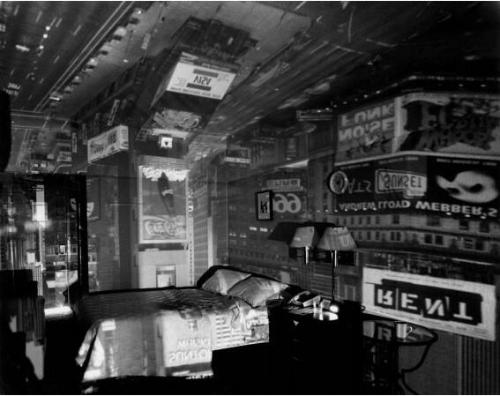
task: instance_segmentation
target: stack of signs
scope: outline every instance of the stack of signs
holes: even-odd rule
[[[160,127],[165,128],[177,129],[190,132],[200,130],[205,127],[217,106],[227,92],[237,73],[238,67],[232,64],[224,64],[202,57],[183,52],[175,65],[160,85],[152,103],[154,114],[153,119]]]

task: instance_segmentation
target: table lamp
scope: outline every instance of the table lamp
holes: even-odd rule
[[[295,233],[289,247],[296,248],[305,248],[305,264],[308,264],[309,260],[309,250],[314,244],[315,234],[315,230],[314,226],[305,226],[301,227],[296,227]]]
[[[348,251],[356,249],[356,244],[352,236],[346,227],[327,227],[324,232],[316,247],[322,250],[330,251],[332,263],[332,299],[335,299],[335,270],[338,264],[338,260],[337,251]]]

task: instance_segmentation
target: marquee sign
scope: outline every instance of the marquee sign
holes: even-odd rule
[[[367,160],[354,161],[338,164],[328,178],[328,187],[335,194],[334,201],[335,211],[342,213],[356,213],[361,211],[384,212],[404,212],[411,213],[417,211],[422,213],[481,219],[498,219],[500,206],[500,161],[493,158],[439,154],[407,152],[403,154],[394,154]]]
[[[430,328],[493,341],[495,340],[495,320],[496,306],[495,285],[477,283],[464,280],[441,278],[417,274],[391,271],[364,267],[363,272],[363,304],[368,312],[373,314],[391,317],[398,320],[414,322]]]

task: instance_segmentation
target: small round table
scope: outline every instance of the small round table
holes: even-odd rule
[[[438,337],[434,331],[422,326],[407,322],[384,319],[364,319],[363,324],[363,344],[365,355],[365,384],[369,393],[403,393],[407,392],[418,394],[405,382],[405,375],[420,368],[424,362],[431,345],[437,341]],[[399,351],[400,347],[424,347],[423,353],[417,363],[411,367],[403,368],[399,366]]]

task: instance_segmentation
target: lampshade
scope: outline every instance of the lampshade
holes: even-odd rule
[[[327,227],[324,232],[316,247],[321,250],[334,251],[339,251],[343,250],[345,251],[352,250],[356,249],[356,244],[352,236],[346,227]]]
[[[296,227],[295,233],[289,247],[296,248],[312,247],[314,243],[315,231],[314,226],[307,226],[303,227]]]

